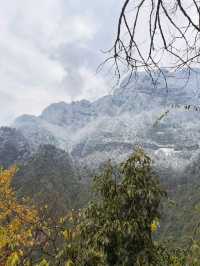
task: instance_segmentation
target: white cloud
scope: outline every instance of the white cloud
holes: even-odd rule
[[[99,97],[108,93],[108,89],[107,85],[105,81],[100,75],[98,75],[87,68],[83,66],[79,69],[79,73],[82,78],[83,82],[83,86],[82,93],[77,97],[80,99],[85,98],[91,100],[95,100]]]
[[[31,0],[0,0],[0,81],[0,123],[5,122],[9,123],[12,117],[25,113],[38,114],[47,105],[53,102],[60,101],[69,101],[83,98],[94,99],[106,93],[107,87],[105,80],[100,76],[96,76],[95,71],[99,61],[99,50],[102,44],[106,43],[105,37],[109,36],[108,32],[112,33],[109,28],[104,25],[109,25],[110,15],[109,7],[116,7],[115,1],[111,0],[107,1],[103,1],[85,0],[84,2],[79,0]]]

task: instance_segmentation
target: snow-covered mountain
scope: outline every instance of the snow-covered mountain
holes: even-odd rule
[[[40,144],[51,144],[70,152],[75,159],[84,164],[95,165],[110,158],[116,161],[120,161],[133,151],[134,145],[140,145],[153,155],[155,159],[159,159],[159,163],[175,167],[179,167],[186,164],[190,158],[194,154],[199,151],[200,139],[200,112],[193,110],[200,105],[200,70],[194,69],[188,77],[188,71],[184,70],[174,73],[164,71],[165,77],[156,73],[154,75],[154,83],[156,80],[156,87],[151,78],[146,72],[141,72],[136,75],[124,77],[117,88],[109,95],[103,97],[93,102],[85,100],[68,104],[63,102],[52,104],[45,109],[40,116],[23,115],[15,120],[13,127],[17,128],[24,136],[28,141],[30,146],[35,151]],[[171,111],[159,121],[158,120],[167,110]],[[190,110],[186,111],[183,105],[190,105]]]

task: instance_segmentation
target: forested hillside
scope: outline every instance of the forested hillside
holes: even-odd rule
[[[20,197],[30,197],[36,204],[47,204],[55,209],[54,213],[61,211],[63,212],[70,208],[70,209],[83,206],[88,198],[88,194],[89,186],[82,184],[80,178],[78,170],[74,164],[68,153],[53,146],[49,145],[39,146],[38,151],[27,161],[22,165],[20,165],[12,184]]]
[[[190,195],[190,189],[180,197],[178,189],[173,200],[177,200],[177,205],[171,213],[166,207],[167,195],[164,186],[160,184],[158,177],[153,169],[151,159],[141,150],[136,150],[128,159],[118,166],[112,166],[111,162],[107,163],[93,180],[93,190],[95,197],[90,199],[90,203],[85,204],[84,208],[67,209],[60,214],[56,208],[62,207],[64,197],[58,197],[59,203],[53,210],[50,202],[54,197],[50,197],[45,192],[39,206],[37,197],[33,197],[33,201],[27,198],[19,198],[11,185],[12,179],[16,180],[21,173],[16,174],[16,168],[12,167],[8,170],[1,170],[0,177],[0,189],[1,195],[0,208],[0,261],[2,265],[41,265],[45,266],[68,265],[86,266],[137,265],[156,266],[199,265],[200,247],[198,240],[199,215],[192,215],[192,205],[199,202],[198,191],[192,190],[194,197]],[[51,150],[55,152],[55,148],[48,146],[42,149],[43,161],[47,160],[46,156]],[[23,189],[26,194],[37,191],[33,182],[30,186]],[[186,204],[184,197],[190,196],[192,200]],[[45,184],[39,183],[40,190],[45,189]],[[69,187],[74,183],[72,176],[70,176]],[[166,241],[173,237],[173,245]],[[73,187],[75,193],[79,193],[78,187]],[[185,247],[182,240],[186,240],[190,238]],[[159,236],[163,226],[167,229]],[[196,212],[200,215],[200,210],[196,207]],[[193,225],[197,229],[194,233],[192,229]],[[46,195],[49,201],[44,204]],[[32,174],[33,169],[29,166],[30,173]],[[176,221],[176,217],[181,218]],[[30,187],[34,188],[33,192]]]
[[[21,133],[14,129],[8,128],[1,128],[1,146],[0,150],[1,158],[1,165],[4,167],[10,167],[16,164],[18,168],[16,173],[12,181],[12,186],[15,191],[18,198],[30,198],[32,202],[38,206],[49,205],[49,213],[60,215],[71,209],[77,209],[86,206],[87,202],[91,200],[93,196],[91,192],[91,184],[92,176],[100,171],[105,166],[103,164],[95,170],[79,164],[73,157],[66,152],[52,145],[40,145],[36,151],[31,150],[26,139]],[[164,187],[168,195],[168,199],[163,200],[164,202],[160,224],[157,233],[156,238],[183,246],[187,245],[192,237],[199,218],[200,185],[199,168],[199,155],[193,156],[193,160],[183,168],[173,169],[170,164],[166,163],[165,168],[161,165],[155,162],[156,158],[159,157],[159,152],[154,159],[153,167],[155,171],[160,178],[162,186]]]
[[[192,163],[185,168],[184,171],[177,173],[176,172],[167,179],[163,179],[163,183],[168,193],[169,200],[164,204],[164,212],[162,221],[161,226],[159,232],[159,237],[163,240],[169,240],[171,244],[176,245],[181,245],[186,246],[190,242],[193,237],[198,239],[200,237],[194,232],[198,225],[198,221],[200,220],[200,212],[199,214],[200,206],[200,173],[199,169],[200,161],[199,155],[197,155]]]

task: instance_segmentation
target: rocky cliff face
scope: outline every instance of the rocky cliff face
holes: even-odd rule
[[[192,154],[199,151],[200,137],[200,112],[194,111],[191,106],[190,111],[185,111],[183,107],[185,104],[193,106],[199,105],[200,101],[200,81],[199,70],[195,69],[190,75],[188,80],[188,72],[183,70],[174,74],[165,71],[166,80],[161,76],[154,75],[154,80],[156,80],[156,87],[152,82],[151,78],[145,73],[138,73],[137,76],[125,77],[114,91],[112,95],[108,95],[101,98],[94,102],[90,102],[85,100],[68,104],[64,102],[53,104],[46,108],[39,117],[29,116],[24,116],[17,118],[13,126],[20,130],[25,137],[29,140],[30,145],[33,149],[37,148],[41,144],[51,144],[70,152],[72,156],[82,164],[97,165],[109,158],[119,161],[123,159],[132,152],[134,146],[138,145],[142,146],[156,158],[160,163],[164,162],[175,167],[179,166],[186,163]],[[171,111],[158,122],[160,123],[155,123],[160,116],[168,110]],[[173,108],[178,106],[183,108]]]

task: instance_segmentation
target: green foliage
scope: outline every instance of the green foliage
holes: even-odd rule
[[[160,187],[158,180],[154,174],[151,167],[151,160],[142,150],[138,150],[124,163],[116,171],[109,162],[103,173],[95,178],[94,185],[98,200],[90,203],[84,214],[84,220],[81,226],[81,236],[88,250],[92,249],[102,255],[106,263],[102,265],[157,265],[157,249],[152,238],[152,223],[160,217],[159,209],[159,205],[162,197],[166,195]]]
[[[151,160],[143,151],[139,149],[123,163],[117,167],[113,167],[109,161],[101,174],[94,178],[94,188],[95,196],[85,209],[67,211],[64,216],[51,215],[48,204],[40,208],[31,206],[28,200],[20,202],[10,185],[16,169],[0,170],[0,265],[13,266],[21,265],[32,266],[110,266],[200,266],[200,242],[199,238],[200,232],[199,219],[192,222],[196,224],[194,234],[190,236],[185,249],[181,248],[168,242],[167,234],[163,242],[156,240],[156,233],[160,231],[159,227],[163,225],[160,213],[161,200],[166,197],[166,193],[161,187],[159,181],[152,168]],[[196,194],[195,200],[195,211],[199,215],[199,204],[198,191],[194,190]],[[187,206],[187,192],[182,203]]]

